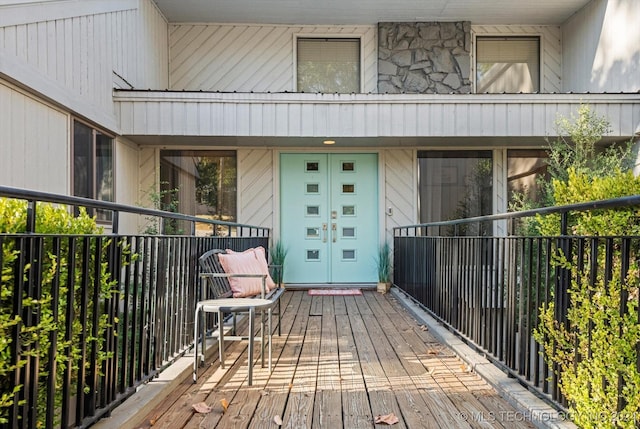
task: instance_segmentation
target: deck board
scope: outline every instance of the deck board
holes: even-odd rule
[[[190,378],[182,383],[151,414],[140,416],[139,428],[170,428],[174,429],[217,428],[275,428],[275,419],[281,419],[285,428],[337,428],[360,429],[387,426],[373,424],[376,416],[394,413],[400,420],[393,428],[500,428],[505,427],[530,428],[535,427],[504,400],[483,380],[469,368],[447,347],[439,342],[389,295],[366,291],[357,296],[310,296],[304,291],[288,291],[282,298],[282,336],[277,335],[277,327],[273,326],[273,369],[271,373],[260,365],[260,346],[256,344],[253,387],[247,385],[247,342],[230,342],[226,348],[226,369],[220,369],[216,353],[208,359],[206,368],[200,368],[198,383],[193,384]],[[195,413],[192,404],[203,401],[213,408],[208,414]],[[229,401],[228,409],[224,411],[220,400]],[[246,323],[241,322],[238,329],[246,330]]]

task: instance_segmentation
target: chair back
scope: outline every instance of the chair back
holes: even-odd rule
[[[202,276],[203,288],[206,288],[206,299],[231,298],[233,294],[227,277],[222,277]],[[223,274],[225,272],[220,263],[218,257],[219,254],[224,254],[225,250],[216,249],[208,251],[199,257],[200,273],[214,273]],[[201,297],[201,299],[205,299],[205,297]]]

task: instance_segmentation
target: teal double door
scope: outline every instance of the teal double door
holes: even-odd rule
[[[378,167],[377,154],[321,153],[285,153],[280,156],[280,188],[281,240],[288,250],[286,261],[284,282],[289,284],[370,283],[377,281],[375,258],[378,245],[379,218],[378,189]]]

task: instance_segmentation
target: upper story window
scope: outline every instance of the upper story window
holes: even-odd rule
[[[114,142],[113,138],[81,122],[73,120],[73,179],[73,195],[88,198],[104,201],[114,201]],[[97,216],[98,220],[111,220],[111,212],[98,211]]]
[[[538,37],[476,37],[476,93],[531,93],[540,91],[540,41]]]
[[[302,92],[341,93],[360,93],[360,39],[346,38],[297,38],[297,91]]]

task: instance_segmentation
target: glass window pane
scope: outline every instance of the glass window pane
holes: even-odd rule
[[[342,259],[345,260],[355,260],[355,257],[356,251],[352,249],[344,249],[342,253]]]
[[[420,222],[424,223],[486,215],[492,213],[493,178],[492,165],[492,151],[419,151],[419,163]],[[469,235],[483,234],[490,231],[469,230]]]
[[[342,193],[346,194],[350,194],[355,193],[355,184],[343,184],[342,187]]]
[[[297,91],[302,92],[343,93],[360,93],[360,40],[344,38],[329,39],[323,38],[298,38],[297,43]]]
[[[309,216],[318,216],[319,214],[319,206],[306,206],[306,215]]]
[[[509,209],[512,210],[515,199],[514,196],[517,195],[521,196],[537,205],[541,204],[542,195],[539,180],[543,178],[548,178],[547,165],[548,153],[543,150],[508,150],[507,186],[509,198]]]
[[[315,183],[310,183],[306,185],[306,193],[309,194],[318,194],[319,192],[319,184]]]
[[[476,40],[477,44],[476,53],[476,93],[483,93],[517,93],[521,92],[526,93],[536,92],[540,90],[540,84],[539,38],[535,37],[478,37]]]
[[[349,206],[342,206],[342,212],[343,216],[355,216],[355,206],[351,205],[347,205]]]
[[[80,122],[74,121],[73,158],[73,195],[88,198],[94,198],[93,181],[93,130],[86,125]]]
[[[205,218],[234,222],[236,218],[237,168],[235,151],[164,150],[160,152],[160,182],[159,208],[166,210],[179,212]],[[197,226],[196,234],[209,236],[212,232],[210,226],[203,224]],[[188,231],[190,226],[186,225],[173,232]]]

